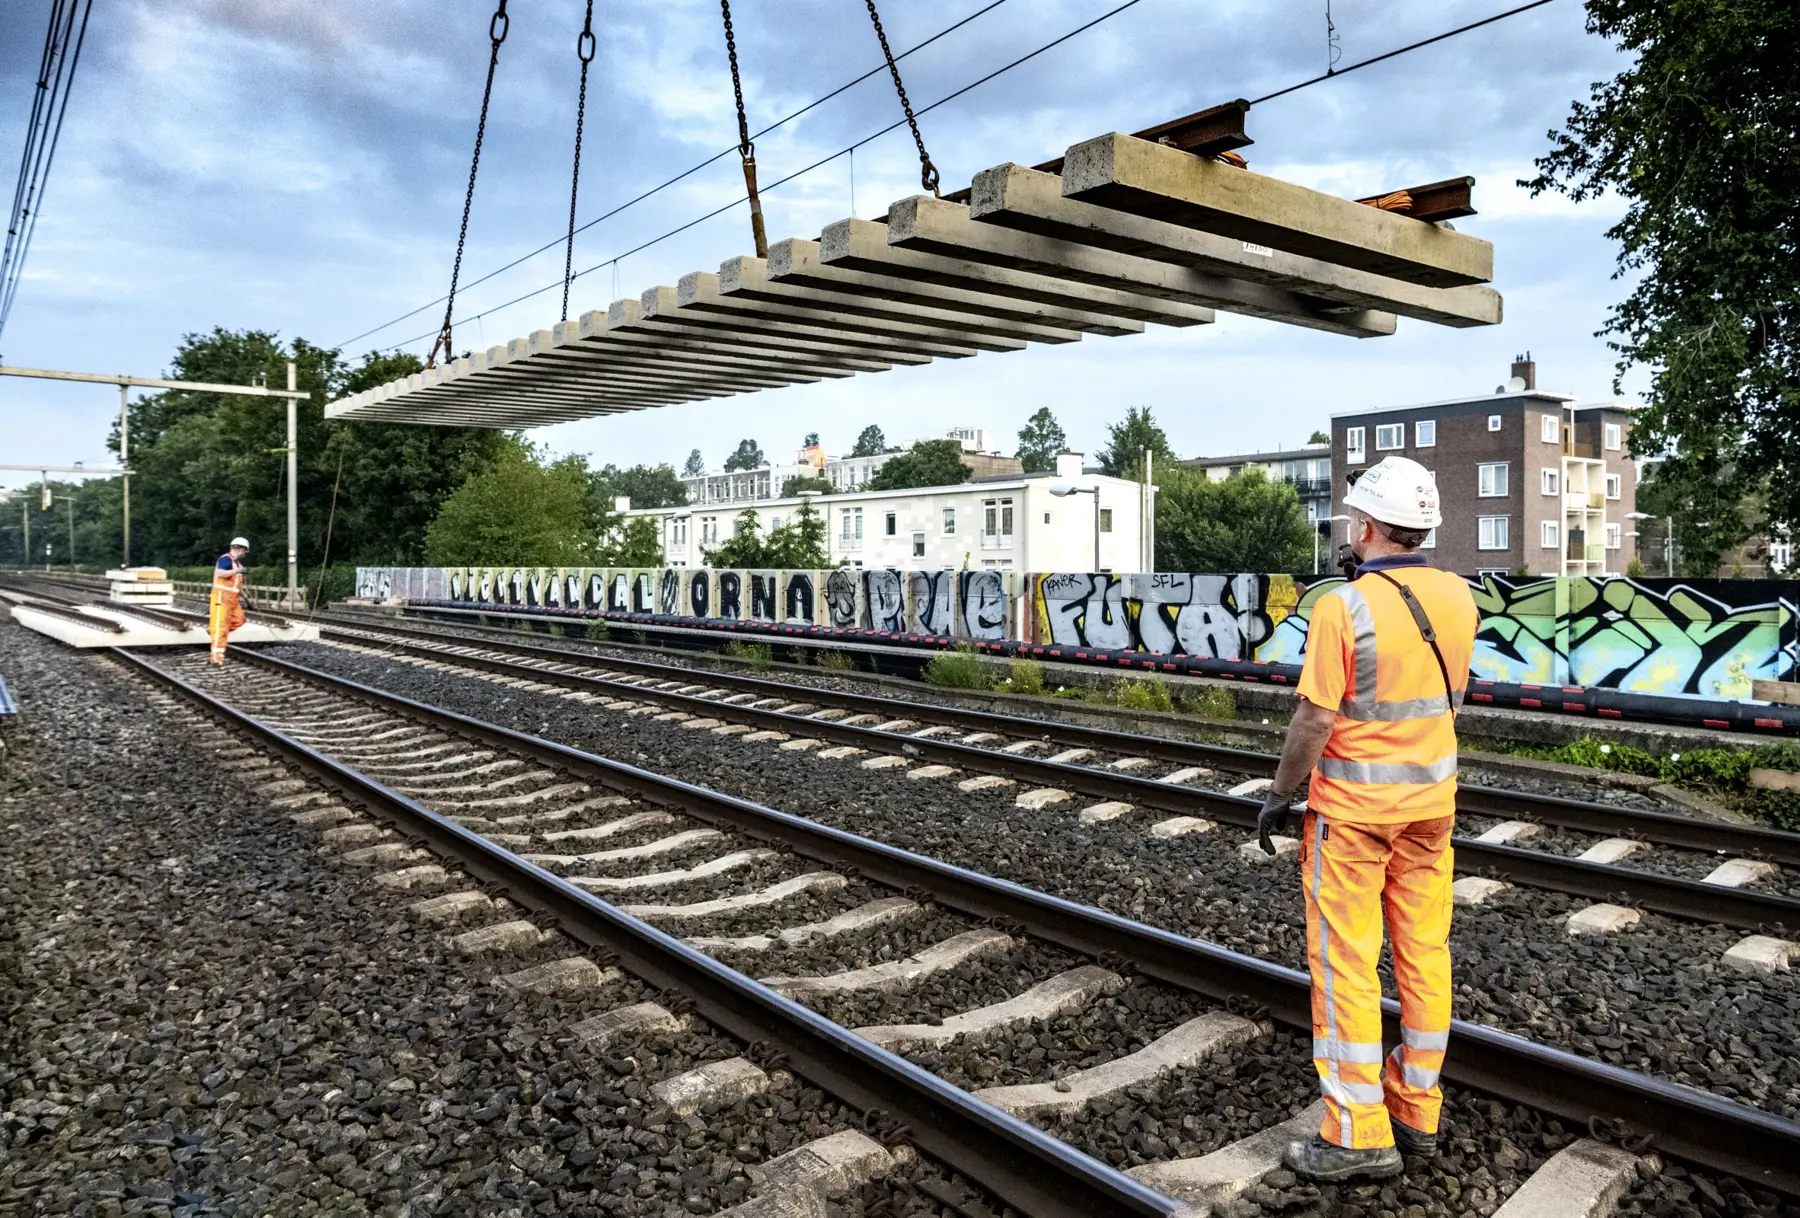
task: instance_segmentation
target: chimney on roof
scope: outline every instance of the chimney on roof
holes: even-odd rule
[[[1521,356],[1516,356],[1511,368],[1511,377],[1524,381],[1524,390],[1530,391],[1536,389],[1535,362],[1528,351]]]

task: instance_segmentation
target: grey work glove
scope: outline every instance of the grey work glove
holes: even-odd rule
[[[1296,792],[1283,794],[1270,790],[1257,817],[1258,842],[1265,853],[1273,857],[1277,852],[1271,835],[1286,828],[1286,824]]]

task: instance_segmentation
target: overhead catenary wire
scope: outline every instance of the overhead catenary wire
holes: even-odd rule
[[[1497,22],[1553,2],[1549,0],[1530,0],[1513,8],[1354,63],[1330,73],[1319,74],[1250,101],[1253,107]],[[1127,0],[1110,10],[941,97],[915,112],[924,115],[962,96],[1142,2]],[[741,196],[575,274],[574,279],[616,265],[620,261],[670,239],[745,202]],[[814,171],[907,124],[904,117],[761,188],[767,193]],[[476,319],[497,313],[558,287],[560,280],[526,292],[474,315]],[[394,352],[433,335],[428,332],[379,349]]]
[[[576,235],[621,213],[692,176],[740,149],[738,145],[732,145],[628,199],[575,229]],[[885,61],[750,134],[752,140],[781,128],[887,69]],[[1008,0],[990,0],[986,4],[895,56],[897,61],[922,50],[1004,4]],[[439,297],[334,345],[339,350],[445,302],[446,297]],[[464,288],[472,288],[522,264],[563,242],[564,236],[560,236],[469,282]]]
[[[0,248],[0,333],[4,330],[22,278],[23,268],[43,205],[49,174],[55,157],[91,13],[92,0],[54,0],[39,69],[4,246]]]

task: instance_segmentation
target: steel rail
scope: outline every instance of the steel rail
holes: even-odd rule
[[[511,639],[467,638],[401,625],[351,623],[336,617],[345,627],[436,641],[457,641],[547,660],[572,661],[644,675],[711,684],[739,691],[792,699],[798,690],[815,702],[894,717],[897,708],[920,722],[952,724],[1019,737],[1033,737],[1068,746],[1092,747],[1184,765],[1216,767],[1255,776],[1273,776],[1279,759],[1273,754],[1190,741],[984,711],[968,710],[845,691],[793,686],[765,678],[684,668],[678,665],[600,655]],[[1619,807],[1574,799],[1505,790],[1481,784],[1459,783],[1457,805],[1459,813],[1534,821],[1576,831],[1636,837],[1647,842],[1710,853],[1721,852],[1800,867],[1800,834],[1771,828]]]
[[[1175,1203],[1068,1145],[1001,1111],[585,891],[213,696],[128,650],[115,648],[111,654],[226,723],[257,738],[264,746],[486,883],[502,884],[512,899],[530,911],[553,915],[564,932],[587,946],[616,956],[621,966],[658,989],[674,989],[694,999],[699,1014],[746,1043],[767,1042],[780,1046],[791,1069],[854,1108],[900,1121],[907,1141],[966,1175],[1025,1213],[1065,1218],[1099,1215],[1171,1215]],[[262,666],[442,727],[519,752],[531,752],[531,738],[254,653],[241,653]],[[724,796],[551,744],[552,765],[598,779],[607,785],[688,807]]]
[[[817,736],[841,744],[888,752],[901,752],[929,761],[1187,815],[1200,815],[1244,828],[1254,827],[1261,801],[1083,766],[1028,757],[947,741],[917,737],[668,691],[654,690],[605,678],[551,670],[488,656],[472,656],[414,643],[388,641],[387,648],[504,676],[660,704],[709,718],[724,714],[774,730]],[[1777,924],[1800,928],[1800,899],[1689,880],[1646,870],[1597,863],[1460,836],[1453,838],[1456,872],[1495,876],[1575,896],[1626,903],[1671,916],[1753,930]],[[809,691],[783,686],[785,698]],[[323,630],[342,637],[360,637],[331,627]]]
[[[1310,982],[1305,974],[756,804],[269,656],[245,650],[249,661],[451,733],[523,755],[625,792],[672,804],[702,821],[722,825],[827,865],[855,868],[870,879],[901,889],[917,887],[945,906],[975,917],[1002,919],[1029,933],[1084,955],[1127,962],[1143,974],[1221,1002],[1250,1001],[1284,1024],[1311,1032]],[[1800,1195],[1800,1124],[1690,1087],[1553,1049],[1489,1027],[1454,1019],[1444,1075],[1457,1083],[1585,1125],[1599,1119],[1620,1120],[1659,1151],[1792,1195]],[[482,842],[473,857],[508,860],[550,882],[558,879]],[[427,812],[451,846],[461,846],[475,835]],[[1387,1039],[1399,1042],[1399,1004],[1383,999]],[[641,926],[576,889],[567,898],[608,911],[614,919]],[[265,735],[269,729],[220,704],[227,716]],[[304,746],[288,742],[300,755],[336,766]],[[166,680],[164,672],[134,659]]]

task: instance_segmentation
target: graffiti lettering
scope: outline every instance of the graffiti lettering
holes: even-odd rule
[[[841,568],[831,571],[827,578],[826,595],[830,625],[839,628],[855,628],[858,624],[857,608],[858,602],[858,583],[855,573],[850,570]]]

